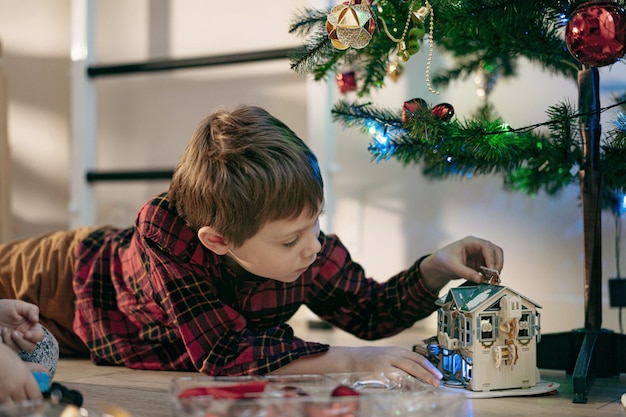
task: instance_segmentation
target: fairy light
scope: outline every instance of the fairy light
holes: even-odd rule
[[[614,123],[618,128],[621,132],[626,132],[626,116],[623,112],[619,112],[618,116]]]

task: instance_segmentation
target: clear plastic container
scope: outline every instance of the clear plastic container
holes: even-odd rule
[[[435,388],[407,375],[397,373],[343,373],[341,374],[271,376],[259,377],[211,377],[205,376],[174,378],[170,385],[170,404],[173,417],[427,417],[459,417],[464,415],[465,395],[453,394]]]

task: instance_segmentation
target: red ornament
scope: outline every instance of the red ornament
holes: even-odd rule
[[[404,124],[411,119],[414,115],[423,109],[428,108],[428,103],[423,99],[419,98],[415,98],[408,101],[404,102],[401,115],[401,119]]]
[[[359,396],[360,394],[359,392],[350,387],[343,385],[339,385],[332,391],[331,395],[332,397],[345,396]]]
[[[432,108],[431,113],[435,116],[445,121],[449,120],[453,117],[455,112],[453,106],[448,103],[442,103],[437,105]]]
[[[336,83],[341,93],[346,93],[352,91],[356,91],[357,87],[356,79],[354,71],[350,71],[352,70],[336,74]]]
[[[580,63],[594,67],[600,67],[613,64],[626,54],[626,13],[623,7],[611,1],[591,1],[581,5],[574,10],[566,26],[565,33],[565,39],[568,50]]]

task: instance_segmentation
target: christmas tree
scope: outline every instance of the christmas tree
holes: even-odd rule
[[[578,344],[574,363],[564,365],[568,371],[573,371],[576,401],[583,402],[593,373],[606,377],[626,370],[626,359],[620,356],[617,363],[600,364],[593,372],[589,367],[593,353],[604,355],[608,344],[624,352],[624,335],[606,339],[601,324],[600,209],[610,209],[619,217],[626,186],[626,92],[616,92],[611,104],[601,108],[598,96],[599,68],[622,60],[626,52],[626,14],[623,1],[599,1],[554,0],[538,1],[498,0],[370,0],[350,0],[325,10],[307,9],[295,16],[290,31],[304,39],[303,46],[290,54],[292,69],[320,81],[336,76],[338,86],[344,91],[357,90],[357,102],[341,100],[332,109],[333,120],[346,126],[358,128],[371,137],[369,150],[376,161],[394,158],[403,163],[418,165],[426,176],[437,179],[453,176],[502,175],[505,189],[532,195],[542,191],[552,196],[571,184],[579,182],[583,214],[585,249],[585,325],[581,333],[541,341],[549,351]],[[547,108],[545,120],[530,126],[513,127],[501,119],[487,98],[469,119],[455,118],[453,105],[441,103],[431,108],[422,98],[408,100],[394,109],[382,108],[369,100],[372,90],[383,87],[387,79],[401,76],[403,64],[421,49],[427,47],[426,84],[432,93],[456,80],[478,75],[485,99],[497,79],[516,77],[518,60],[523,57],[541,66],[548,72],[572,79],[578,84],[579,98],[577,107],[566,101]],[[431,75],[430,66],[435,48],[454,56],[454,66]],[[622,108],[611,129],[601,133],[600,114],[611,108]],[[346,65],[353,69],[348,73],[340,72]]]

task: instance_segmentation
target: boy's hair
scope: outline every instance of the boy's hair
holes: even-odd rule
[[[169,189],[168,196],[180,215],[193,229],[198,230],[204,226],[211,226],[221,234],[227,242],[239,247],[249,238],[255,235],[266,222],[297,217],[306,209],[313,215],[317,213],[323,201],[323,182],[316,157],[304,142],[287,126],[260,107],[250,106],[240,106],[230,111],[220,108],[202,120],[197,127],[175,170]]]

